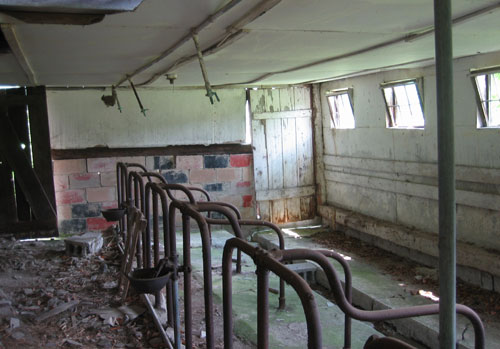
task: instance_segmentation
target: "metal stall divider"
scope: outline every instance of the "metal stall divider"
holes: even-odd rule
[[[130,201],[130,197],[128,189],[128,169],[135,167],[139,168],[146,172],[147,170],[143,165],[135,163],[131,163],[117,162],[116,165],[117,192],[118,208],[125,208],[129,205]],[[126,238],[127,228],[127,219],[124,215],[119,221],[119,233],[124,242]]]
[[[177,209],[182,213],[183,241],[183,265],[179,269],[184,275],[184,285],[185,347],[192,348],[192,315],[191,286],[191,277],[192,269],[190,255],[190,219],[193,218],[198,225],[200,232],[202,244],[205,316],[206,336],[206,344],[207,348],[214,348],[213,304],[211,257],[211,243],[210,228],[202,212],[218,212],[225,216],[238,236],[242,237],[235,213],[226,207],[224,203],[220,205],[210,202],[196,202],[191,191],[184,186],[177,184],[160,184],[159,186],[166,191],[171,201],[169,208],[169,219],[171,246],[172,252],[175,253],[175,210]],[[180,201],[173,195],[172,191],[182,191],[187,197],[189,201]]]
[[[326,274],[337,305],[347,315],[357,320],[372,322],[439,314],[439,304],[434,304],[373,311],[368,311],[355,308],[348,300],[335,270],[327,257],[338,258],[329,251],[304,249],[276,250],[269,252],[258,247],[254,247],[239,238],[232,238],[226,242],[223,255],[223,295],[224,317],[224,345],[226,349],[232,348],[232,277],[231,273],[232,265],[231,255],[234,249],[240,249],[252,258],[257,267],[258,280],[257,290],[258,320],[258,347],[263,349],[268,348],[268,297],[267,288],[269,271],[283,277],[297,292],[301,300],[306,317],[308,333],[308,348],[321,348],[321,329],[318,312],[312,291],[302,278],[294,272],[286,268],[283,262],[288,262],[299,259],[311,260],[319,265]],[[457,313],[464,315],[470,320],[474,328],[476,349],[485,349],[484,328],[479,316],[467,306],[456,304]]]

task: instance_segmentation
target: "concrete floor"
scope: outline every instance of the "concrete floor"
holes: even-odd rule
[[[383,274],[375,267],[364,262],[358,257],[352,256],[349,262],[353,275],[353,304],[364,309],[382,309],[432,303],[429,299],[416,295],[410,297],[403,292],[400,281]],[[272,293],[269,295],[270,313],[270,342],[272,348],[302,348],[306,346],[307,333],[305,319],[299,299],[291,288],[286,288],[287,306],[284,311],[277,309],[278,296]],[[256,320],[257,316],[256,299],[256,282],[255,267],[251,258],[244,256],[242,274],[233,276],[233,304],[235,335],[250,343],[248,347],[256,347]],[[343,348],[343,333],[344,315],[333,302],[316,293],[315,299],[320,310],[323,336],[323,344],[325,348]],[[399,333],[430,348],[438,347],[438,316],[427,316],[419,318],[391,321],[391,325],[395,327]],[[233,236],[224,230],[213,231],[212,257],[214,298],[215,302],[222,303],[222,282],[220,273],[223,247],[226,240]],[[312,242],[308,237],[319,229],[289,229],[290,235],[285,238],[287,248],[325,248]],[[352,348],[362,348],[365,341],[372,334],[382,335],[375,330],[372,324],[353,320]],[[466,330],[468,321],[458,315],[457,330],[460,348],[473,348],[474,334],[471,328]],[[193,231],[191,239],[192,262],[195,270],[201,273],[202,259],[200,234]],[[500,324],[489,322],[486,327],[486,348],[500,348]],[[263,231],[253,237],[263,246],[271,247],[276,239],[275,234]],[[317,282],[326,286],[325,276],[321,272],[316,272]],[[271,276],[270,287],[278,289],[278,279]],[[177,240],[179,253],[182,253],[182,240],[180,234]],[[334,264],[342,280],[343,276],[342,269]]]
[[[270,348],[307,348],[307,331],[305,319],[300,300],[291,287],[286,286],[286,307],[283,311],[278,309],[278,294],[269,293]],[[233,301],[234,329],[235,335],[249,343],[249,347],[255,347],[257,342],[257,283],[254,264],[250,257],[243,255],[242,273],[233,276]],[[344,315],[336,305],[316,292],[315,300],[319,309],[322,327],[323,341],[323,348],[338,348],[343,347],[344,339]],[[225,241],[233,236],[222,230],[212,232],[212,252],[214,301],[222,304],[222,278],[220,273],[221,269],[222,251]],[[352,348],[361,348],[368,337],[373,334],[383,335],[375,330],[371,324],[353,321]],[[194,269],[201,273],[202,259],[200,234],[193,233],[191,240],[191,256]],[[279,279],[275,276],[270,275],[270,287],[277,290],[279,286]],[[178,242],[178,252],[182,252],[182,239],[179,233]]]

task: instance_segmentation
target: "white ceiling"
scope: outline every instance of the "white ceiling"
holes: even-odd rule
[[[430,28],[433,24],[433,0],[242,0],[236,5],[198,33],[202,50],[212,47],[229,33],[229,29],[258,5],[264,3],[276,5],[260,16],[244,24],[237,40],[229,41],[214,53],[204,55],[211,85],[234,84],[272,85],[301,83],[314,80],[338,77],[358,72],[397,66],[414,66],[431,64],[434,54],[433,32],[406,42],[405,36]],[[84,26],[78,25],[27,24],[4,14],[0,14],[3,32],[13,52],[0,54],[0,84],[35,84],[51,86],[108,86],[116,84],[135,71],[153,60],[181,39],[188,36],[191,30],[230,1],[226,0],[145,0],[135,11],[108,15],[100,23]],[[491,0],[453,0],[453,17],[456,18],[491,6],[490,10],[455,24],[453,29],[455,57],[500,50],[500,2]],[[193,42],[189,39],[170,54],[131,78],[138,86],[158,75],[149,86],[169,86],[168,82],[163,75],[167,72],[177,74],[176,86],[202,86],[203,80],[198,61],[193,59],[182,65],[173,66],[178,61],[197,54]]]

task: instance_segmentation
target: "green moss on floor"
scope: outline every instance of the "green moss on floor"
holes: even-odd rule
[[[299,298],[292,288],[287,285],[286,290],[286,309],[278,311],[278,294],[269,293],[269,318],[270,348],[302,348],[307,347],[307,330],[304,312]],[[235,335],[255,346],[257,341],[257,283],[254,264],[250,257],[243,255],[242,274],[233,275],[233,303],[234,331]],[[319,294],[315,294],[315,299],[319,310],[322,327],[323,343],[323,348],[343,348],[344,336],[344,314],[332,303]],[[231,235],[224,231],[213,231],[212,236],[213,246],[211,250],[212,258],[214,302],[222,303],[222,278],[220,273],[221,269],[222,254],[224,243]],[[373,334],[380,334],[369,324],[353,321],[353,327],[352,348],[361,348],[368,337]],[[199,233],[193,232],[192,237],[191,259],[195,272],[202,273],[202,251]],[[271,274],[269,283],[271,288],[279,289],[279,279]],[[181,235],[178,235],[178,243],[179,253],[182,253]]]

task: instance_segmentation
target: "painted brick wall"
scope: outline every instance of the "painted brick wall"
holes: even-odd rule
[[[114,223],[105,222],[100,210],[117,207],[116,180],[116,161],[144,164],[150,171],[159,171],[169,183],[175,183],[196,186],[209,191],[213,200],[230,202],[239,208],[244,218],[255,218],[255,192],[253,182],[253,160],[251,154],[230,154],[226,155],[194,155],[119,157],[62,160],[53,160],[59,230],[63,234],[75,234],[87,231],[99,231],[105,229]]]

